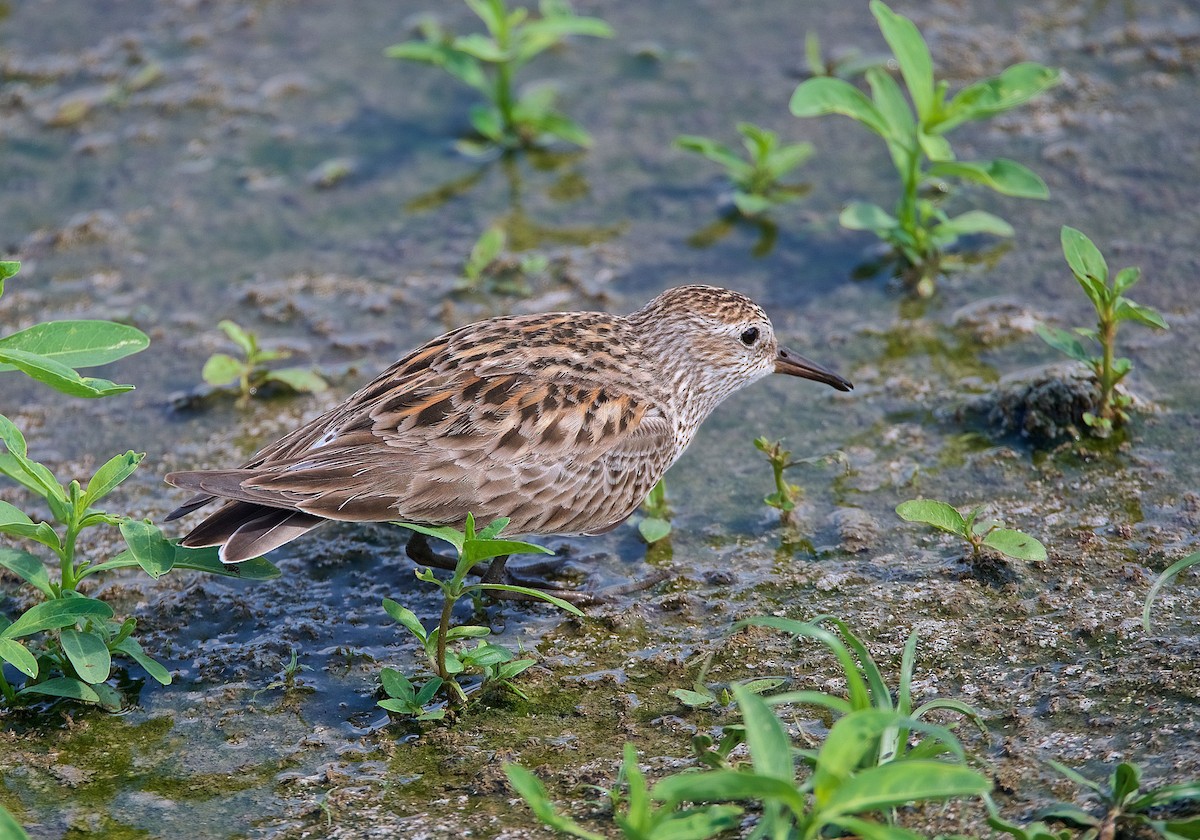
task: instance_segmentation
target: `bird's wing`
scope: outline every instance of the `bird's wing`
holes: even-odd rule
[[[292,509],[336,519],[371,520],[402,518],[425,522],[461,522],[468,510],[479,516],[512,516],[515,531],[602,530],[608,523],[593,527],[557,527],[583,515],[573,511],[581,498],[607,494],[636,479],[634,506],[645,494],[639,489],[653,474],[646,491],[668,463],[673,449],[673,425],[663,408],[638,389],[590,372],[579,363],[530,362],[528,354],[485,353],[477,358],[454,346],[453,333],[412,353],[333,411],[260,453],[242,469],[173,475],[174,482],[212,495]],[[598,521],[618,514],[603,504],[595,513]]]

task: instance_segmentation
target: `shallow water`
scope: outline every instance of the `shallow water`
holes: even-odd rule
[[[104,584],[118,608],[138,616],[142,642],[176,674],[173,686],[144,685],[128,714],[7,715],[0,799],[36,837],[546,836],[504,785],[501,760],[536,768],[567,811],[594,816],[588,784],[611,785],[623,740],[634,740],[652,773],[678,767],[691,733],[731,721],[729,715],[685,711],[667,692],[692,685],[701,653],[716,651],[711,682],[770,673],[801,687],[834,688],[835,666],[822,651],[762,632],[725,636],[735,619],[770,612],[801,619],[828,611],[848,619],[893,673],[907,632],[919,628],[918,692],[961,698],[984,710],[994,737],[971,745],[989,761],[1006,815],[1017,816],[1051,796],[1073,796],[1037,763],[1048,757],[1095,771],[1123,756],[1143,761],[1151,778],[1172,782],[1197,777],[1197,578],[1185,576],[1161,595],[1151,636],[1137,623],[1147,587],[1161,568],[1195,548],[1197,521],[1195,282],[1200,112],[1195,109],[1200,16],[1186,1],[898,4],[927,34],[941,75],[955,86],[1023,59],[1064,67],[1065,84],[1032,105],[953,135],[962,158],[1006,156],[1033,166],[1050,184],[1050,201],[1026,202],[970,192],[962,198],[1014,222],[1013,243],[977,242],[986,258],[943,281],[934,300],[914,303],[881,278],[852,279],[873,252],[869,237],[838,229],[835,214],[848,199],[892,201],[883,144],[840,117],[795,121],[786,102],[802,75],[804,32],[818,30],[826,50],[883,48],[865,4],[578,3],[618,29],[613,42],[581,40],[530,65],[521,78],[558,81],[565,109],[595,136],[592,150],[506,162],[473,162],[452,151],[472,94],[436,71],[383,58],[425,3],[12,3],[0,21],[2,245],[25,263],[0,302],[0,332],[52,317],[109,317],[137,324],[153,336],[151,349],[100,374],[139,387],[118,399],[67,402],[6,376],[0,410],[22,424],[35,455],[70,477],[131,446],[150,454],[113,504],[156,520],[183,498],[159,483],[169,469],[230,464],[342,397],[405,350],[451,326],[499,312],[565,308],[633,309],[663,288],[695,280],[732,286],[763,302],[789,346],[835,367],[856,383],[851,395],[796,381],[767,381],[732,399],[712,417],[668,479],[675,527],[670,546],[647,552],[631,525],[594,539],[547,541],[570,554],[573,579],[606,586],[669,569],[671,582],[567,620],[545,608],[489,607],[486,616],[504,643],[533,650],[540,662],[520,683],[533,702],[501,697],[450,728],[389,723],[373,697],[382,664],[414,673],[419,657],[378,606],[389,595],[432,621],[438,605],[415,583],[398,534],[386,527],[330,526],[277,554],[283,578],[256,585],[173,574],[155,583],[132,575]],[[1124,330],[1133,389],[1154,407],[1136,417],[1129,444],[1108,453],[1068,446],[1048,453],[949,418],[953,408],[1009,373],[1057,359],[1029,330],[1033,323],[1084,324],[1090,311],[1060,257],[1057,228],[1067,222],[1093,236],[1113,266],[1141,265],[1144,279],[1132,296],[1164,312],[1172,331]],[[818,149],[799,174],[812,191],[774,214],[779,229],[766,255],[756,227],[736,224],[705,248],[688,244],[717,221],[723,183],[712,166],[670,147],[680,132],[732,139],[736,120],[755,121]],[[329,394],[176,412],[169,397],[195,386],[205,357],[225,348],[215,322],[228,316],[340,375]],[[1045,541],[1052,557],[1043,565],[973,570],[953,545],[897,520],[894,505],[921,494],[987,510]],[[517,246],[542,249],[567,267],[524,298],[453,295],[460,265],[482,229],[503,220]],[[786,540],[761,497],[771,490],[769,469],[750,442],[760,434],[785,439],[798,457],[844,451],[845,463],[796,467],[790,479],[804,488],[795,538]],[[980,832],[981,809],[961,804],[912,818],[942,831]],[[308,185],[310,172],[336,158],[354,159],[353,174],[330,190]],[[272,686],[292,649],[306,666],[296,692]],[[92,103],[86,118],[61,128],[48,124],[73,97]],[[0,609],[14,615],[26,598],[4,577]],[[141,90],[128,90],[148,64],[162,72]],[[469,14],[452,6],[444,18],[465,27]]]

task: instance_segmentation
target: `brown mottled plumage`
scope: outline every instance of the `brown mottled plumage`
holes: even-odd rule
[[[403,521],[461,526],[469,511],[481,522],[509,516],[513,534],[596,534],[610,530],[630,516],[690,442],[701,422],[732,392],[773,372],[802,376],[845,391],[853,387],[847,380],[779,346],[764,310],[740,293],[707,286],[685,286],[668,290],[628,317],[596,312],[551,313],[492,318],[454,330],[417,348],[337,407],[264,448],[239,469],[174,472],[165,481],[201,493],[167,516],[173,520],[219,498],[226,502],[183,539],[185,547],[220,545],[222,560],[232,563],[255,557],[292,540],[325,521]]]

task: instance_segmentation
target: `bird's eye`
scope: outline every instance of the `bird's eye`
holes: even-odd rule
[[[753,346],[760,336],[760,330],[756,327],[750,327],[743,331],[740,337],[741,342],[748,347]]]

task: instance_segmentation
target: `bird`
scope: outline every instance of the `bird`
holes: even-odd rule
[[[599,312],[556,312],[493,317],[452,330],[412,350],[340,404],[260,450],[239,468],[177,471],[165,475],[165,482],[197,493],[165,518],[170,522],[218,500],[223,503],[181,539],[186,548],[219,546],[219,559],[230,565],[263,555],[329,521],[397,521],[462,528],[469,512],[480,522],[509,518],[509,533],[522,536],[595,535],[610,531],[629,517],[688,446],[702,423],[730,394],[774,372],[801,377],[847,392],[854,386],[844,377],[780,345],[766,311],[740,292],[706,285],[686,285],[668,289],[628,316]]]

